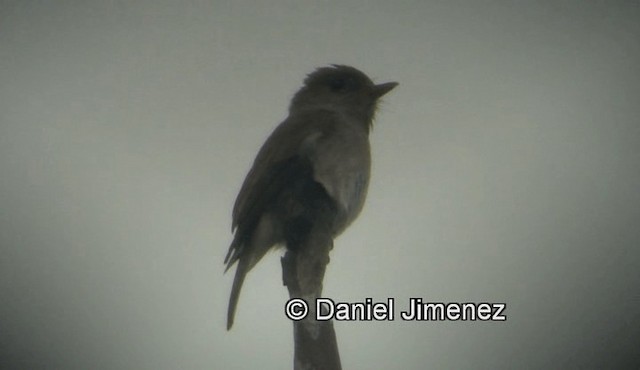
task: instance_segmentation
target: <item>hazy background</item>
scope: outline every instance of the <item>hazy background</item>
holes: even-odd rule
[[[411,297],[448,302],[506,302],[508,322],[391,322],[335,323],[344,369],[463,369],[640,367],[640,4],[636,1],[269,1],[4,1],[0,1],[0,369],[284,369],[292,367],[292,325],[281,312],[288,293],[281,283],[279,253],[269,255],[247,279],[233,331],[225,331],[226,304],[233,274],[223,275],[223,259],[230,241],[231,208],[242,181],[262,141],[285,116],[289,100],[309,71],[329,63],[354,64],[379,82],[400,81],[400,86],[385,98],[371,136],[374,165],[368,201],[361,218],[336,242],[323,291],[333,299],[351,301],[394,297],[401,306]]]

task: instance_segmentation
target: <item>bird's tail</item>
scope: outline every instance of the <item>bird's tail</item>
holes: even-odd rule
[[[229,301],[227,317],[227,330],[230,330],[233,325],[235,314],[240,292],[246,276],[247,272],[248,272],[246,260],[244,259],[240,259],[236,269],[236,271],[233,283]]]

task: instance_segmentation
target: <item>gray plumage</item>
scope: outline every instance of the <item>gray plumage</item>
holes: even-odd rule
[[[273,246],[285,244],[290,249],[321,233],[333,239],[352,223],[363,208],[369,182],[371,158],[368,138],[378,99],[396,86],[395,82],[376,85],[363,73],[353,67],[338,65],[318,69],[306,77],[303,87],[292,98],[288,117],[274,131],[262,146],[244,182],[234,205],[232,227],[235,233],[225,260],[226,271],[238,261],[228,308],[227,329],[232,327],[240,291],[246,275]]]

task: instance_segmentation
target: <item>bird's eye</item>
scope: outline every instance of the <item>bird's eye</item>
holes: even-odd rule
[[[331,90],[331,91],[336,92],[344,91],[348,88],[349,82],[347,79],[343,78],[336,78],[329,81],[329,86]]]

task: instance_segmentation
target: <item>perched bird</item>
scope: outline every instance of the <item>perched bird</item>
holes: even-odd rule
[[[235,233],[225,260],[226,271],[238,261],[228,307],[227,330],[232,327],[240,290],[247,274],[272,247],[283,244],[292,249],[321,232],[333,239],[345,230],[361,212],[366,197],[370,174],[370,146],[368,138],[375,112],[378,99],[397,86],[396,81],[376,85],[362,72],[350,66],[333,65],[319,68],[307,76],[302,87],[294,96],[289,107],[289,115],[270,135],[259,151],[238,195],[233,209],[232,228]]]

